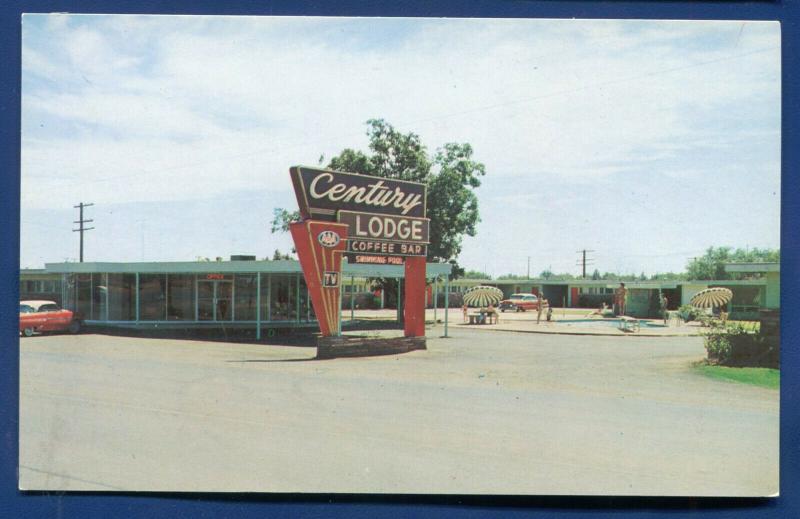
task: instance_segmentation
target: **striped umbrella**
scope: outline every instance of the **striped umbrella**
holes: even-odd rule
[[[470,306],[484,307],[490,304],[496,304],[503,298],[503,294],[501,290],[495,287],[487,286],[477,286],[469,289],[464,293],[463,299],[464,303]]]
[[[700,291],[691,299],[690,304],[693,306],[698,308],[721,307],[727,304],[732,299],[733,295],[732,291],[730,289],[718,287],[713,287]]]

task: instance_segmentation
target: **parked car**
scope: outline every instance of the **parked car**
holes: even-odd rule
[[[510,310],[515,311],[538,310],[540,302],[538,297],[533,294],[528,294],[521,293],[517,294],[512,294],[508,299],[502,300],[497,307],[503,312]]]
[[[22,335],[29,337],[37,333],[59,331],[67,331],[71,333],[78,333],[81,328],[81,322],[77,319],[75,319],[72,311],[60,308],[54,301],[40,300],[20,301],[20,319],[19,330]]]

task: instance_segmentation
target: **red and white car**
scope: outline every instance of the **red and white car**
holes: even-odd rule
[[[72,311],[60,308],[55,302],[44,300],[29,300],[20,302],[20,317],[19,330],[22,335],[29,337],[36,333],[58,331],[68,331],[71,333],[79,333],[81,326],[80,320],[75,319]]]
[[[519,294],[512,294],[508,299],[502,300],[497,307],[503,312],[508,310],[515,311],[538,310],[540,302],[539,298],[533,294],[517,293]]]

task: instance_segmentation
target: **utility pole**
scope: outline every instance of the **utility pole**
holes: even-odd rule
[[[591,258],[587,259],[587,253],[596,252],[592,250],[588,250],[584,249],[576,252],[582,255],[582,259],[578,260],[577,265],[582,265],[582,278],[585,279],[586,277],[586,265],[593,265]]]
[[[529,279],[530,279],[530,256],[528,256],[527,259],[527,274],[526,278]]]
[[[84,224],[87,223],[93,222],[92,218],[87,220],[82,216],[84,215],[83,210],[85,207],[89,207],[95,205],[91,203],[86,204],[82,202],[77,205],[73,208],[79,208],[79,220],[72,223],[79,223],[79,229],[73,229],[73,232],[80,232],[80,250],[79,261],[83,263],[84,255],[83,253],[84,249],[84,232],[94,229],[94,227],[84,227]]]

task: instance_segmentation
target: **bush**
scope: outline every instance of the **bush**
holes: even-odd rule
[[[681,318],[685,322],[694,321],[702,318],[701,316],[707,315],[704,310],[705,309],[700,309],[690,305],[683,305],[678,308],[678,312]]]
[[[708,360],[712,363],[730,366],[752,366],[777,367],[778,361],[778,350],[776,345],[757,334],[755,324],[730,323],[724,324],[718,321],[711,321],[708,331],[704,333],[704,341]]]

